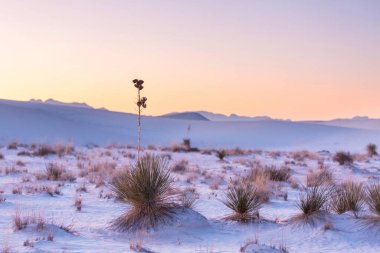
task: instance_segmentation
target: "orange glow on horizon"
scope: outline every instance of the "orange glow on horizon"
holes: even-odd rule
[[[82,1],[75,1],[14,1],[3,2],[0,11],[0,98],[17,100],[44,99],[51,98],[66,102],[85,102],[97,108],[105,107],[112,111],[135,112],[134,102],[136,94],[132,82],[135,77],[145,80],[144,95],[148,97],[148,108],[143,112],[147,115],[159,115],[175,111],[191,111],[204,110],[217,113],[253,116],[266,115],[276,118],[300,120],[343,118],[364,115],[380,119],[378,94],[380,94],[380,72],[376,69],[380,64],[380,30],[380,20],[375,6],[362,4],[354,7],[328,3],[323,1],[313,6],[307,3],[300,3],[296,6],[289,1],[279,3],[244,1],[238,4],[222,0],[217,6],[214,1],[195,1],[191,3],[168,1],[153,3],[145,1]]]

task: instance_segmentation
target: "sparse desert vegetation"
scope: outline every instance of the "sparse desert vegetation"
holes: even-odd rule
[[[336,230],[351,232],[356,239],[364,235],[371,237],[372,230],[380,228],[379,187],[380,172],[374,169],[379,166],[375,155],[370,158],[356,161],[354,166],[340,166],[334,158],[335,154],[328,153],[318,154],[306,151],[285,152],[275,151],[254,151],[239,149],[227,149],[228,160],[221,162],[208,152],[203,153],[173,152],[157,147],[141,152],[141,158],[137,160],[137,148],[116,146],[100,147],[77,147],[62,155],[54,154],[39,156],[33,154],[41,145],[30,146],[17,144],[17,150],[3,147],[0,151],[5,157],[0,162],[0,208],[4,210],[0,215],[0,221],[5,220],[11,224],[11,236],[13,244],[8,247],[11,251],[18,248],[42,249],[39,242],[44,241],[63,248],[62,236],[79,236],[86,240],[94,240],[102,230],[107,232],[111,238],[121,236],[129,238],[132,250],[148,250],[154,252],[164,243],[171,253],[179,247],[185,252],[193,252],[201,248],[206,250],[228,248],[230,252],[236,252],[240,248],[246,252],[251,249],[270,249],[279,252],[299,252],[298,246],[305,237],[303,231],[309,229],[331,233],[331,240],[339,240]],[[196,236],[203,239],[209,236],[224,237],[227,230],[237,243],[213,242],[211,247],[188,239]],[[297,235],[273,241],[272,234],[278,232]],[[251,230],[260,237],[260,244],[245,243],[250,240]],[[353,231],[344,224],[364,224],[364,230]],[[105,249],[113,249],[113,243],[104,243]],[[301,225],[298,232],[292,231],[294,224]],[[173,238],[179,238],[181,245],[171,243]],[[323,241],[322,237],[316,236],[315,245]],[[28,199],[36,200],[38,204],[30,206]],[[117,243],[124,246],[130,245],[123,240]],[[86,219],[96,219],[95,223],[87,223]],[[31,233],[38,233],[37,241]],[[355,156],[368,156],[364,152]],[[26,153],[20,160],[20,152]],[[89,234],[86,228],[93,229]],[[339,217],[345,217],[343,223]]]

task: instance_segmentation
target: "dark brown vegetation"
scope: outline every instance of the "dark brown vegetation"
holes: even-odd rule
[[[353,159],[352,155],[348,152],[343,152],[341,151],[334,154],[333,161],[338,162],[340,166],[341,165],[352,165],[353,161]]]

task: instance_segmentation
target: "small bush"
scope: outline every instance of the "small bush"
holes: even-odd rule
[[[284,166],[279,169],[278,169],[274,166],[269,166],[271,167],[266,167],[267,171],[268,171],[270,180],[273,181],[288,181],[288,180],[290,177],[290,170],[289,168]]]
[[[313,218],[318,216],[322,212],[327,210],[331,194],[331,190],[329,187],[317,186],[313,186],[312,188],[308,189],[306,193],[302,195],[297,203],[297,207],[302,211],[301,215],[296,216],[296,219],[301,220],[308,222],[313,222]]]
[[[259,218],[259,210],[262,203],[259,196],[254,188],[249,184],[241,183],[237,183],[239,184],[233,186],[227,191],[226,195],[226,199],[223,203],[229,208],[235,212],[225,218],[229,219],[234,220],[242,222],[247,222],[251,221],[256,218]]]
[[[40,146],[39,146],[37,150],[32,154],[35,156],[39,156],[43,157],[41,156],[53,155],[57,154],[55,149],[52,147],[48,145],[42,145]]]
[[[368,156],[372,157],[378,155],[377,150],[377,146],[374,144],[371,143],[367,145],[367,150]]]
[[[7,148],[10,150],[16,150],[18,147],[18,143],[16,142],[13,142],[9,143]]]
[[[226,152],[223,150],[218,150],[217,152],[216,150],[216,155],[219,159],[220,160],[222,161],[222,159],[223,161],[226,155]]]
[[[59,165],[55,163],[48,163],[46,169],[46,176],[43,175],[37,178],[41,179],[44,178],[51,181],[60,181],[60,180],[64,181],[68,180],[69,181],[73,181],[76,179],[74,175],[66,170],[66,169]]]
[[[172,201],[174,196],[172,189],[172,181],[167,161],[159,156],[147,154],[140,158],[132,169],[123,173],[112,182],[112,189],[120,200],[131,204],[132,208],[111,223],[111,228],[117,231],[133,231],[143,229],[155,228],[158,224],[167,222],[171,219],[176,207]]]
[[[180,201],[183,207],[188,208],[194,208],[195,204],[199,197],[199,195],[200,194],[196,193],[195,188],[188,188],[183,191],[180,196]]]
[[[26,228],[29,223],[29,219],[25,217],[22,217],[20,212],[17,210],[14,217],[13,218],[13,227],[15,231],[18,231],[23,229]]]
[[[172,172],[184,172],[188,169],[188,165],[190,163],[186,160],[183,159],[179,161],[171,168]]]
[[[333,177],[332,173],[328,168],[324,167],[323,168],[313,171],[307,175],[307,186],[309,187],[313,187],[323,185],[328,185],[333,183]]]
[[[350,182],[345,182],[335,188],[335,191],[332,198],[331,204],[332,208],[336,213],[340,214],[344,213],[348,211],[352,211],[355,217],[357,218],[359,212],[364,208],[365,192],[364,185],[361,183],[356,183],[349,181]]]
[[[82,199],[78,197],[78,198],[75,199],[75,201],[74,206],[75,206],[77,211],[80,212],[82,209]]]
[[[248,175],[244,180],[247,183],[251,183],[255,186],[257,195],[259,195],[261,202],[265,202],[269,201],[271,193],[270,176],[267,170],[262,167],[261,165],[257,165],[255,168],[251,169]]]
[[[353,161],[353,158],[349,152],[338,152],[334,155],[333,160],[334,161],[339,163],[339,165],[352,165]]]
[[[0,160],[3,160],[4,158],[4,156],[1,152],[0,154]]]
[[[56,181],[60,180],[64,172],[64,168],[61,167],[56,164],[52,163],[51,163],[47,165],[46,170],[47,179],[51,181]]]

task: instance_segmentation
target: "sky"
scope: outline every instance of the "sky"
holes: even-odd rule
[[[148,107],[144,113],[150,115],[159,115],[170,112],[204,110],[227,114],[233,113],[252,116],[267,115],[276,118],[299,120],[343,118],[364,115],[380,119],[380,1],[372,0],[157,0],[0,0],[0,98],[16,100],[43,99],[53,98],[65,102],[85,102],[95,107],[105,107],[111,110],[135,113],[136,92],[131,81],[136,78],[145,80],[144,95],[148,97]]]

